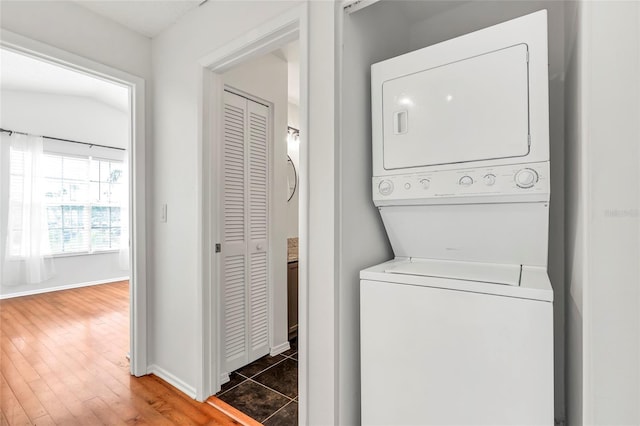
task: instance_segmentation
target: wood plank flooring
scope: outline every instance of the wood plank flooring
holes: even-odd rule
[[[128,281],[3,300],[0,303],[0,425],[134,425],[236,425],[240,424],[209,404],[197,402],[160,379],[152,375],[137,378],[129,375],[129,363],[126,357],[129,345],[129,292]]]

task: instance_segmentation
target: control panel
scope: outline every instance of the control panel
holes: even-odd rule
[[[508,202],[513,196],[538,194],[537,199],[544,199],[549,193],[549,162],[503,165],[492,167],[471,168],[420,173],[373,177],[373,198],[375,202],[384,201],[419,200],[476,197],[491,198],[493,202],[500,202],[502,197],[508,197],[502,202]]]

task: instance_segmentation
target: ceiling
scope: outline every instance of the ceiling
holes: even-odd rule
[[[47,62],[4,49],[0,49],[0,89],[50,94],[86,97],[101,102],[122,111],[128,111],[129,103],[129,96],[127,88],[101,79]]]
[[[175,23],[178,19],[189,11],[199,6],[204,0],[74,0],[75,3],[98,14],[117,22],[126,27],[147,37],[152,38]]]
[[[179,20],[185,14],[202,4],[207,0],[72,0],[77,4],[97,14],[110,19],[134,31],[147,37],[152,38],[156,36]],[[424,20],[468,2],[471,0],[406,0],[402,1],[394,0],[395,5],[403,12],[411,23]]]

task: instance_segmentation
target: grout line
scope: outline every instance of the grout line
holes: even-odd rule
[[[283,355],[284,358],[271,365],[256,373],[249,377],[238,373],[239,374],[242,376],[248,378],[246,379],[250,379],[257,376],[257,375],[261,374],[270,369],[285,361],[287,358],[287,357]]]
[[[284,361],[289,357],[285,355],[282,355],[283,359],[273,364],[258,372],[251,376],[248,376],[244,374],[238,372],[238,370],[232,372],[231,374],[236,374],[245,379],[246,380],[243,380],[239,383],[223,392],[219,393],[213,396],[220,396],[239,386],[241,384],[245,382],[245,381],[257,376],[258,375],[279,364]],[[296,361],[298,360],[293,359]],[[252,364],[247,364],[250,365]]]
[[[247,379],[261,386],[278,394],[285,397],[286,398],[290,401],[293,401],[293,398],[286,395],[276,390],[271,388],[268,386],[264,384],[259,382],[252,379]]]
[[[214,395],[215,396],[221,396],[226,393],[234,389],[246,381],[250,379],[238,373],[237,374],[243,378],[245,379],[242,381],[230,388],[224,391]]]
[[[281,411],[286,407],[290,405],[296,401],[291,400],[273,413],[261,422],[264,423],[271,418]]]
[[[297,363],[299,361],[295,358],[293,356],[297,355],[298,351],[297,351],[290,355],[279,354],[284,358],[277,362],[250,376],[241,373],[237,370],[232,372],[231,374],[236,374],[245,379],[230,388],[224,391],[214,395],[214,396],[219,397],[236,388],[247,381],[251,381],[260,385],[274,392],[287,398],[292,402],[297,402],[294,399],[271,388],[257,381],[252,379],[257,376],[274,367],[283,362],[287,359],[291,359]],[[297,396],[293,398],[297,398]],[[287,403],[285,406],[289,404]]]

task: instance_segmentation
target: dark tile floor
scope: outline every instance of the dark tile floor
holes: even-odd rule
[[[223,401],[267,426],[298,426],[298,379],[297,338],[290,340],[291,349],[277,356],[267,355],[242,368],[231,373],[229,382],[223,385],[220,392],[216,396]]]

